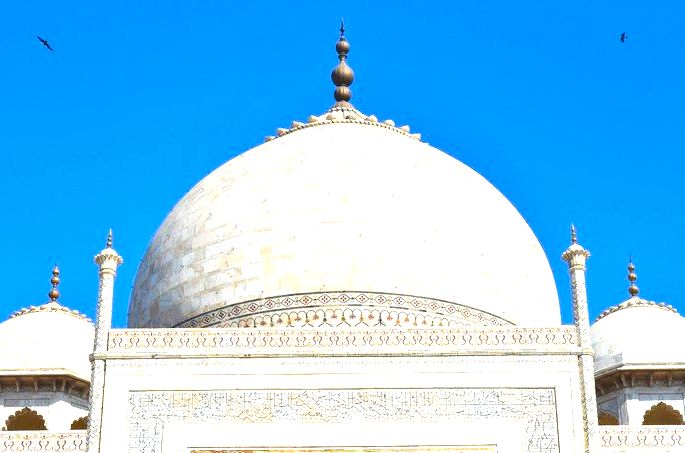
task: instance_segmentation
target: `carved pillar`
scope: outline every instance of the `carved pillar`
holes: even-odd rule
[[[107,349],[108,334],[111,326],[115,276],[118,267],[124,261],[112,247],[112,231],[110,230],[105,248],[93,258],[99,269],[99,287],[96,314],[94,347],[91,362],[92,368],[90,394],[88,431],[87,432],[87,444],[88,452],[95,453],[100,451],[101,427],[106,364],[104,354]]]
[[[581,397],[585,447],[585,453],[597,453],[599,446],[597,407],[594,373],[594,352],[592,345],[588,307],[585,275],[587,259],[591,256],[589,252],[577,243],[575,227],[571,226],[571,245],[562,255],[562,259],[568,263],[570,276],[574,318],[574,323],[577,331],[578,345],[581,349],[578,359],[579,372],[581,385]]]

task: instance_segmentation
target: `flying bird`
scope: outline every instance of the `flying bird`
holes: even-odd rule
[[[52,47],[50,45],[47,40],[37,35],[38,40],[48,49],[51,51],[53,51]]]
[[[624,31],[623,34],[622,32],[620,36],[620,40],[623,44],[624,43],[628,36],[627,35]]]

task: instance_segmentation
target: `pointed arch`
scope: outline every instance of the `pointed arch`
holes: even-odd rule
[[[83,430],[87,429],[88,420],[88,416],[84,416],[77,419],[72,422],[70,428],[72,430]]]
[[[663,402],[658,403],[645,412],[642,425],[683,425],[683,415],[671,406]]]
[[[614,415],[608,412],[602,411],[601,410],[598,414],[598,424],[601,425],[619,425],[619,421],[618,418]]]
[[[47,428],[43,417],[35,411],[26,407],[9,416],[5,423],[5,427],[6,431],[31,430],[46,430]]]

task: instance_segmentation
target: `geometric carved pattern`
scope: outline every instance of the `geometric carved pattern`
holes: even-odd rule
[[[452,422],[457,426],[460,421],[483,422],[512,419],[524,424],[527,438],[524,450],[529,453],[555,453],[559,451],[557,428],[555,393],[553,389],[507,388],[441,388],[419,389],[372,389],[235,390],[193,391],[130,391],[129,396],[129,453],[160,453],[165,422],[219,424],[223,422],[242,423],[338,423],[353,422],[368,423],[371,430],[373,422]]]
[[[671,406],[663,402],[659,402],[644,413],[643,425],[683,425],[683,415]]]
[[[341,291],[337,292],[319,292],[295,294],[269,298],[262,298],[228,305],[200,314],[175,326],[184,328],[207,327],[338,327],[342,328],[358,326],[363,327],[410,327],[423,325],[446,326],[502,326],[513,324],[498,316],[470,307],[438,299],[376,292],[360,292]]]
[[[26,407],[9,416],[5,423],[6,427],[2,430],[10,431],[43,430],[47,430],[43,417],[35,411]]]

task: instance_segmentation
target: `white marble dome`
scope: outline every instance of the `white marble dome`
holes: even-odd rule
[[[620,367],[628,367],[632,369],[650,369],[684,367],[682,348],[685,343],[685,319],[673,308],[664,304],[659,304],[636,297],[631,298],[603,312],[591,327],[593,346],[595,353],[595,370],[598,375]]]
[[[55,302],[49,302],[44,305],[22,309],[0,324],[0,375],[11,376],[32,375],[67,375],[89,382],[91,373],[89,354],[93,351],[94,333],[94,326],[85,316]]]
[[[280,137],[253,148],[216,169],[180,200],[156,233],[138,269],[130,303],[129,327],[177,327],[206,313],[248,301],[261,301],[273,297],[334,291],[350,291],[417,296],[451,302],[492,314],[517,325],[551,326],[560,324],[558,297],[549,263],[536,237],[513,205],[490,183],[466,165],[404,131],[351,110],[359,119],[328,121],[335,116],[310,117],[310,124],[294,123],[292,129],[279,130]]]

